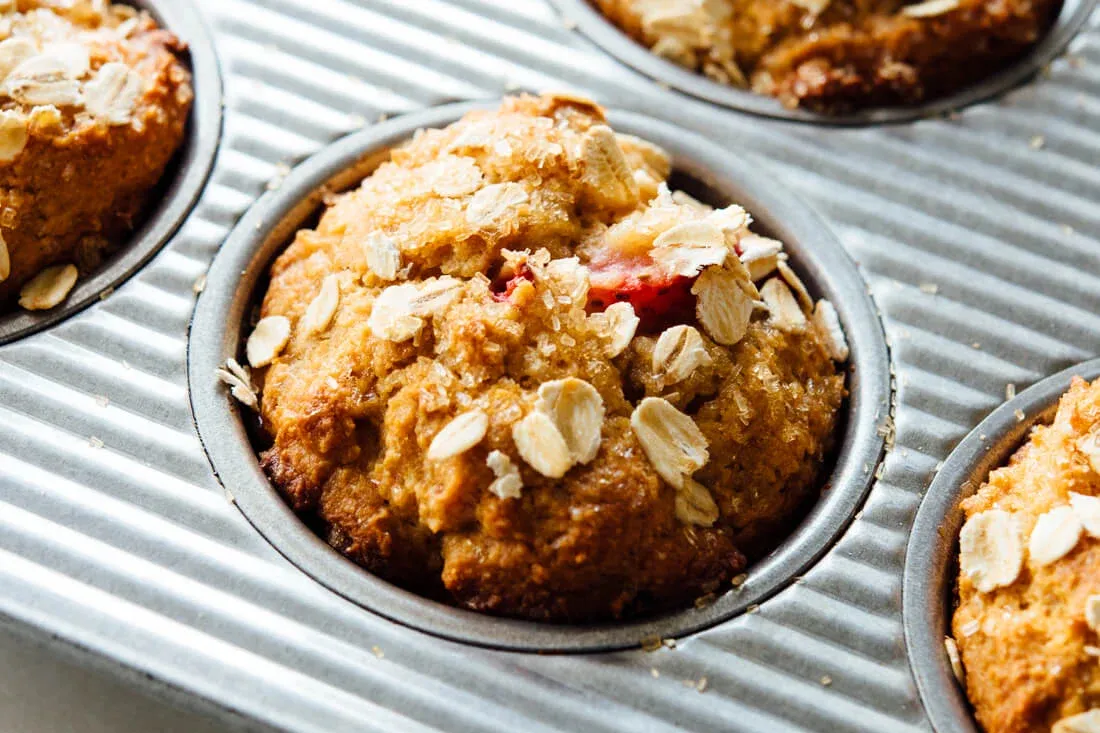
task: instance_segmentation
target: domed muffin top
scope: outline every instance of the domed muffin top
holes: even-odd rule
[[[146,96],[166,64],[181,106],[189,105],[192,95],[188,72],[172,54],[184,46],[170,33],[158,28],[151,16],[128,5],[89,0],[61,3],[48,0],[10,0],[0,16],[0,160],[11,160],[24,149],[29,128],[69,130],[90,125],[144,125],[142,107],[154,106],[154,99]]]
[[[358,562],[395,582],[444,594],[464,606],[510,615],[565,620],[603,618],[680,603],[711,591],[742,570],[747,555],[775,544],[787,522],[813,495],[818,464],[830,444],[844,385],[833,361],[848,356],[835,311],[826,301],[814,302],[787,262],[780,243],[751,232],[751,216],[735,204],[717,210],[666,186],[672,163],[660,147],[610,129],[601,109],[586,99],[551,95],[508,99],[496,110],[473,112],[444,129],[421,131],[352,191],[332,198],[315,229],[302,230],[274,264],[259,323],[248,342],[248,359],[263,373],[261,415],[273,443],[263,454],[264,469],[296,510],[318,518],[328,542]],[[249,401],[246,374],[226,376]]]

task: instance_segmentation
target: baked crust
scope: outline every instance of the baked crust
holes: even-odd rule
[[[1061,7],[1061,0],[938,0],[918,4],[886,0],[592,0],[607,17],[640,42],[676,62],[702,72],[713,79],[779,98],[785,105],[835,113],[871,106],[914,104],[949,93],[987,77],[1027,51],[1049,29]],[[684,13],[684,20],[670,22],[673,12]]]
[[[832,441],[844,381],[813,328],[790,333],[758,317],[735,346],[720,346],[701,329],[700,342],[710,359],[671,385],[654,377],[652,351],[666,322],[645,319],[623,353],[611,356],[600,318],[592,314],[601,252],[659,195],[674,216],[702,216],[657,192],[670,166],[649,144],[624,136],[617,141],[635,185],[593,185],[593,157],[578,159],[579,152],[605,122],[602,110],[583,100],[552,96],[507,99],[499,110],[475,112],[445,129],[420,132],[353,191],[334,198],[315,229],[302,230],[273,265],[261,315],[294,324],[288,342],[262,376],[262,419],[273,443],[261,456],[264,469],[295,510],[317,525],[329,543],[365,568],[398,584],[438,595],[471,609],[541,620],[590,621],[682,605],[717,588],[742,570],[749,555],[778,542],[792,517],[816,495],[817,471]],[[590,384],[603,408],[594,458],[576,460],[560,479],[534,469],[514,432],[546,385],[569,377]],[[659,397],[690,414],[709,445],[709,461],[694,475],[717,504],[718,521],[684,522],[677,491],[650,462],[630,420],[644,397]],[[397,341],[380,336],[370,323],[385,291],[456,282],[454,299],[431,315],[413,337]],[[442,461],[427,458],[434,441],[456,417],[476,411],[486,415],[484,435],[471,447]],[[400,244],[401,268],[393,280],[379,277],[366,261],[363,244],[379,233]],[[486,462],[498,450],[519,470],[523,489],[512,495],[489,488],[497,476]],[[324,281],[339,282],[339,304],[320,334],[302,325],[316,320]],[[527,198],[483,218],[484,191],[515,184]],[[698,324],[690,309],[679,320]]]
[[[131,8],[84,1],[63,4],[44,0],[20,0],[17,15],[9,12],[1,17],[9,39],[31,39],[40,50],[59,44],[75,44],[87,48],[90,64],[78,83],[87,97],[87,86],[107,63],[124,64],[140,77],[141,89],[130,108],[111,121],[79,105],[38,105],[0,94],[0,110],[12,120],[24,120],[25,144],[15,149],[6,149],[0,167],[0,231],[10,259],[10,275],[0,283],[0,306],[15,298],[25,283],[46,267],[71,262],[84,274],[98,265],[105,252],[117,245],[140,218],[141,211],[183,138],[193,95],[190,73],[178,56],[186,46],[172,34],[157,27],[152,18]]]
[[[1100,542],[1086,532],[1067,554],[1044,566],[1037,563],[1033,553],[1024,562],[1017,579],[1009,585],[982,594],[964,572],[958,582],[959,603],[951,624],[966,672],[966,688],[978,719],[988,733],[1021,733],[1050,729],[1059,720],[1100,706],[1100,665],[1097,632],[1088,626],[1084,609],[1087,597],[1100,593]],[[1023,538],[1030,537],[1040,516],[1070,503],[1070,493],[1091,497],[1100,495],[1100,477],[1081,447],[1083,438],[1100,430],[1100,380],[1090,386],[1078,377],[1061,400],[1053,424],[1035,428],[1028,442],[1015,453],[1007,466],[993,471],[977,493],[961,505],[967,518],[997,508],[1013,515]]]

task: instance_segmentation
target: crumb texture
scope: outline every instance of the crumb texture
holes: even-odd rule
[[[980,724],[990,733],[1061,732],[1095,730],[1087,721],[1100,715],[1088,712],[1100,707],[1100,641],[1097,636],[1100,602],[1100,385],[1077,378],[1060,402],[1052,425],[1038,427],[1005,467],[993,471],[977,493],[962,504],[966,519],[958,592],[959,604],[953,618],[953,632],[965,670],[966,687]]]
[[[0,306],[12,302],[26,284],[47,268],[75,266],[82,274],[92,270],[137,222],[147,200],[182,141],[193,96],[190,73],[180,58],[185,44],[158,26],[147,13],[99,0],[0,0],[0,251]],[[52,299],[22,297],[23,307],[36,309],[57,305]]]
[[[507,99],[498,110],[473,112],[446,129],[421,131],[354,189],[333,198],[314,229],[301,230],[273,265],[261,316],[290,322],[289,340],[265,324],[256,350],[269,365],[259,374],[262,419],[272,441],[261,457],[266,473],[292,506],[337,550],[383,578],[474,610],[531,619],[565,621],[608,619],[689,603],[741,573],[749,557],[778,542],[793,516],[816,496],[819,466],[830,445],[845,384],[829,350],[847,350],[838,328],[817,327],[785,284],[795,311],[772,312],[741,258],[750,248],[759,279],[779,280],[780,245],[750,232],[750,216],[736,205],[716,210],[664,185],[671,168],[667,153],[647,142],[611,131],[600,108],[588,100],[554,95]]]
[[[609,19],[660,56],[706,75],[716,81],[778,97],[787,107],[801,106],[825,112],[841,112],[869,106],[912,104],[943,95],[980,80],[1023,54],[1049,29],[1061,7],[1061,0],[928,0],[908,4],[900,0],[592,0]]]

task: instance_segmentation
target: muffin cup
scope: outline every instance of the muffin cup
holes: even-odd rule
[[[576,24],[579,31],[616,59],[659,83],[686,94],[726,107],[767,117],[823,124],[852,126],[907,121],[944,114],[998,95],[1026,81],[1057,56],[1086,22],[1097,0],[1066,0],[1056,20],[1048,32],[1027,54],[985,79],[951,94],[916,105],[872,108],[847,114],[829,115],[797,108],[787,108],[776,99],[715,82],[700,74],[657,56],[613,24],[586,0],[549,0],[563,16]]]
[[[152,194],[141,224],[127,239],[105,257],[103,263],[92,272],[81,277],[65,301],[55,308],[45,311],[25,311],[13,302],[8,311],[0,311],[0,346],[51,326],[86,308],[112,289],[120,285],[149,261],[176,232],[190,213],[206,183],[219,145],[222,123],[222,84],[212,39],[204,22],[192,3],[175,0],[123,0],[141,9],[149,11],[161,27],[171,31],[187,43],[189,48],[185,58],[192,72],[195,96],[183,144],[166,169],[159,184]]]
[[[774,181],[757,164],[680,128],[635,114],[610,112],[610,124],[617,130],[648,139],[670,151],[676,175],[690,179],[713,198],[735,201],[749,210],[765,232],[784,241],[792,263],[815,297],[828,297],[836,307],[850,344],[847,412],[832,474],[822,478],[823,496],[779,547],[751,567],[745,584],[708,605],[644,619],[597,625],[560,625],[499,618],[438,603],[387,583],[347,560],[316,536],[291,510],[263,474],[240,412],[214,373],[231,357],[241,359],[243,330],[247,328],[270,263],[318,209],[326,192],[349,189],[387,158],[390,148],[408,139],[417,128],[446,126],[477,105],[457,104],[408,115],[369,128],[338,141],[297,167],[276,190],[265,194],[237,225],[213,263],[191,325],[188,361],[192,406],[199,433],[216,474],[237,506],[272,545],[307,574],[353,602],[390,619],[448,639],[507,650],[549,652],[593,651],[637,647],[642,639],[679,637],[724,621],[771,596],[817,560],[846,526],[867,492],[885,444],[879,427],[890,412],[889,360],[880,321],[855,265],[815,212]]]
[[[1024,442],[1033,426],[1051,423],[1059,401],[1076,375],[1091,381],[1100,376],[1100,358],[1071,367],[1041,381],[997,408],[959,443],[936,476],[919,507],[907,548],[903,582],[903,620],[907,653],[927,715],[938,733],[980,733],[964,690],[955,679],[942,641],[950,634],[950,617],[954,609],[954,591],[958,568],[958,538],[964,519],[959,504],[977,491],[992,470],[1001,467]]]

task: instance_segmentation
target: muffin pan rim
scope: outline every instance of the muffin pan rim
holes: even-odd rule
[[[711,142],[679,128],[638,114],[609,111],[610,122],[617,130],[646,137],[671,150],[679,169],[699,179],[718,176],[717,167],[701,171],[699,161],[683,159],[702,149],[728,166],[760,194],[738,194],[738,201],[752,212],[768,211],[782,221],[772,231],[786,242],[797,267],[810,274],[810,283],[829,281],[828,292],[841,316],[852,350],[848,384],[850,392],[847,429],[832,478],[821,483],[831,485],[797,529],[771,554],[754,565],[742,590],[721,596],[713,605],[620,624],[569,626],[499,618],[434,602],[380,580],[331,549],[296,516],[262,473],[243,424],[214,374],[230,355],[239,358],[239,324],[254,302],[254,289],[299,223],[320,204],[321,188],[338,177],[359,181],[364,160],[376,159],[420,128],[447,125],[469,110],[493,105],[463,102],[409,114],[346,137],[326,147],[293,170],[277,189],[260,198],[232,231],[212,265],[192,319],[188,347],[188,377],[194,422],[215,474],[243,515],[277,551],[322,585],[371,612],[440,637],[495,649],[534,652],[588,652],[635,648],[646,636],[679,637],[714,626],[771,597],[820,558],[843,532],[868,492],[885,443],[877,421],[887,418],[891,398],[888,354],[882,327],[859,270],[814,210],[748,162],[741,162]],[[789,243],[809,237],[821,237],[832,266],[822,264],[827,257],[800,252]],[[844,301],[834,291],[846,292]]]
[[[189,3],[175,3],[170,0],[121,0],[150,12],[161,27],[175,34],[186,42],[194,96],[183,143],[170,162],[166,172],[173,180],[157,183],[168,187],[160,198],[151,200],[142,225],[105,257],[103,262],[88,276],[82,275],[64,302],[51,310],[27,312],[12,301],[9,311],[0,311],[0,347],[40,332],[65,321],[111,293],[144,268],[178,232],[195,207],[212,173],[222,137],[223,111],[223,87],[220,65],[210,29],[196,7]]]
[[[670,91],[681,93],[698,100],[732,110],[773,119],[828,126],[853,127],[910,122],[925,118],[943,115],[993,99],[1024,83],[1061,54],[1087,22],[1098,0],[1065,0],[1051,28],[1026,54],[988,77],[951,94],[911,106],[875,107],[849,113],[830,115],[799,108],[786,108],[775,98],[715,82],[701,74],[661,58],[616,26],[586,0],[548,0],[551,6],[579,32],[599,49],[644,78],[645,83],[663,85]]]
[[[902,583],[902,615],[906,652],[924,709],[936,733],[981,733],[963,687],[956,681],[944,649],[943,638],[950,635],[949,615],[954,601],[954,585],[957,572],[958,536],[963,523],[959,503],[976,492],[992,470],[1002,466],[1027,438],[1032,427],[1050,422],[1060,399],[1077,375],[1090,381],[1100,377],[1100,358],[1082,362],[1041,380],[991,411],[950,453],[920,503],[907,544]],[[1025,417],[1021,422],[1015,411],[1023,410]]]

